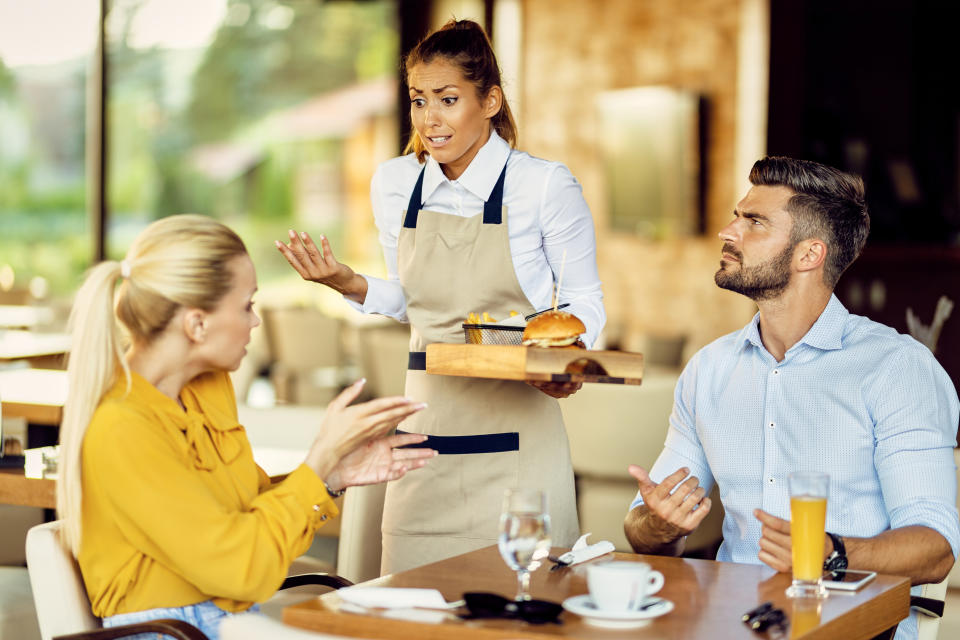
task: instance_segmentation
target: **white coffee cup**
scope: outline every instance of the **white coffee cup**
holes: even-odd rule
[[[649,564],[641,562],[613,561],[611,562],[587,565],[587,583],[591,598],[597,609],[608,611],[628,611],[638,609],[649,596],[659,591],[664,583],[663,574],[651,568]]]

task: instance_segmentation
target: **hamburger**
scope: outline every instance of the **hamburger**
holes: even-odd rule
[[[550,347],[565,347],[574,345],[586,330],[582,321],[575,316],[564,311],[550,310],[536,316],[527,323],[522,336],[522,345],[527,346]]]

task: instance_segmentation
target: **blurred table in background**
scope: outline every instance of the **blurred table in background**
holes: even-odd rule
[[[42,425],[58,427],[62,419],[63,408],[67,395],[67,372],[63,370],[45,369],[29,369],[25,368],[0,371],[0,399],[2,399],[2,409],[4,417],[20,417],[25,419],[32,425]]]
[[[70,351],[71,339],[70,334],[60,333],[41,333],[23,330],[5,330],[0,332],[0,361],[25,360],[34,367],[60,369],[64,368],[64,355]]]
[[[42,325],[49,325],[54,319],[55,315],[53,310],[48,307],[21,305],[0,305],[0,328],[19,329],[27,329],[36,327]]]

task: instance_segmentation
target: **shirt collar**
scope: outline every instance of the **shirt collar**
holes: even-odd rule
[[[487,201],[511,152],[509,144],[505,141],[492,129],[488,140],[480,149],[465,171],[457,180],[463,187],[483,201]],[[452,182],[444,175],[439,163],[429,154],[426,159],[422,194],[425,202],[443,182]]]
[[[809,330],[788,352],[792,350],[798,345],[803,344],[823,350],[833,350],[842,348],[842,339],[849,313],[836,296],[832,293],[830,299],[824,310]],[[738,343],[743,345],[750,344],[758,348],[764,348],[760,334],[759,327],[760,315],[758,311],[749,324],[742,329],[738,338]]]

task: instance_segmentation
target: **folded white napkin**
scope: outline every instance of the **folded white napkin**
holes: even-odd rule
[[[559,556],[560,560],[568,565],[572,565],[587,561],[614,551],[615,547],[611,541],[602,541],[588,545],[586,539],[592,534],[588,533],[579,538],[570,551]]]
[[[451,607],[439,591],[434,589],[370,587],[352,586],[339,589],[337,592],[341,599],[348,603],[364,607],[391,608],[410,608],[447,609]]]

